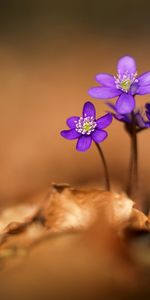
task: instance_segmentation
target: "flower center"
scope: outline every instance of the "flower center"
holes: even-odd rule
[[[136,80],[137,74],[137,73],[128,74],[130,73],[128,71],[123,74],[117,74],[116,78],[115,76],[115,81],[116,87],[117,89],[121,89],[122,91],[127,93],[130,89],[131,85],[135,82],[138,82],[137,78]]]
[[[95,122],[94,117],[89,117],[91,116],[86,117],[85,115],[84,119],[82,116],[78,121],[75,121],[76,125],[76,130],[78,133],[90,135],[92,131],[93,132],[94,131],[96,126],[97,126],[96,121]]]

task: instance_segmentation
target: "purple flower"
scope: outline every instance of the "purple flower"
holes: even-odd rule
[[[148,111],[148,110],[145,112],[139,110],[133,111],[135,124],[138,129],[147,128],[149,128],[150,126],[150,121],[147,120],[146,121],[145,115],[146,113],[147,118],[150,120],[150,104],[146,104],[149,108],[149,113]],[[127,114],[119,114],[117,110],[116,109],[115,105],[114,105],[111,103],[107,103],[110,108],[114,110],[115,113],[112,114],[116,120],[123,122],[130,125],[133,123],[133,119],[131,113]],[[148,117],[147,113],[148,114],[149,114],[149,119]]]
[[[146,115],[149,121],[150,119],[150,103],[146,103],[145,105],[146,111]]]
[[[143,73],[142,75],[138,76],[137,75],[136,62],[132,57],[128,56],[124,56],[118,61],[117,70],[117,75],[115,76],[109,74],[103,73],[96,75],[96,81],[102,85],[99,87],[94,87],[89,89],[89,96],[99,99],[110,99],[118,96],[115,106],[117,111],[121,114],[125,114],[129,113],[133,111],[135,107],[135,101],[134,96],[139,95],[150,94],[150,72]]]
[[[73,116],[68,119],[67,120],[67,124],[70,129],[61,131],[61,136],[67,139],[71,140],[78,139],[76,147],[77,150],[83,152],[89,149],[93,140],[96,143],[100,143],[105,140],[108,134],[107,133],[104,129],[106,127],[112,122],[112,114],[108,113],[100,118],[96,120],[96,111],[94,105],[90,102],[86,102],[84,105],[82,115],[81,117]]]

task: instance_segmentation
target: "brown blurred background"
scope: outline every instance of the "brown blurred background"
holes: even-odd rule
[[[67,128],[64,122],[68,116],[80,114],[84,101],[89,99],[87,92],[88,88],[95,85],[94,75],[99,72],[116,73],[116,64],[119,57],[128,54],[134,56],[137,61],[138,73],[150,70],[150,19],[149,15],[150,1],[102,1],[98,0],[88,1],[79,0],[73,1],[14,1],[0,1],[0,138],[1,142],[0,153],[0,203],[16,200],[20,200],[28,196],[43,190],[52,182],[66,182],[77,185],[98,184],[104,174],[94,146],[84,154],[75,151],[75,142],[67,141],[60,137],[60,130]],[[108,160],[113,181],[123,185],[127,177],[127,172],[129,152],[129,141],[120,123],[114,122],[109,129],[110,137],[102,145]],[[143,132],[139,140],[140,144],[139,151],[141,185],[145,190],[145,194],[149,195],[150,158],[149,154],[150,148],[150,132]],[[96,106],[98,115],[105,112],[106,108],[103,101],[92,100]],[[150,95],[142,98],[137,98],[138,106],[142,106],[145,101],[150,101]]]

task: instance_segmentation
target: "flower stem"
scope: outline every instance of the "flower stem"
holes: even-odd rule
[[[130,135],[131,139],[131,156],[130,160],[129,175],[129,180],[127,192],[129,196],[133,198],[133,199],[137,197],[138,191],[138,155],[137,138],[137,132],[136,128],[135,121],[134,113],[131,114],[132,120],[132,126]]]
[[[99,144],[95,142],[95,144],[97,148],[101,158],[104,170],[105,178],[105,186],[106,190],[110,191],[110,179],[107,165],[105,157],[103,152]]]
[[[132,135],[129,135],[130,139],[131,139],[130,144],[131,144],[130,147],[130,151],[129,166],[128,177],[128,181],[126,191],[128,196],[130,197],[132,193],[131,194],[132,185],[133,169],[133,160],[132,145]]]

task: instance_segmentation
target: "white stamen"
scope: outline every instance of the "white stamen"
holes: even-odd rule
[[[95,130],[96,126],[97,126],[96,121],[95,122],[93,115],[91,118],[90,116],[86,117],[86,113],[84,119],[83,117],[79,117],[81,118],[77,121],[75,121],[76,125],[76,131],[84,135],[84,134],[89,135]]]
[[[123,74],[118,73],[117,76],[114,77],[115,79],[116,88],[119,89],[123,90],[122,91],[127,93],[129,91],[132,84],[138,82],[138,79],[135,77],[137,77],[137,73],[132,73],[131,75],[128,71]]]

